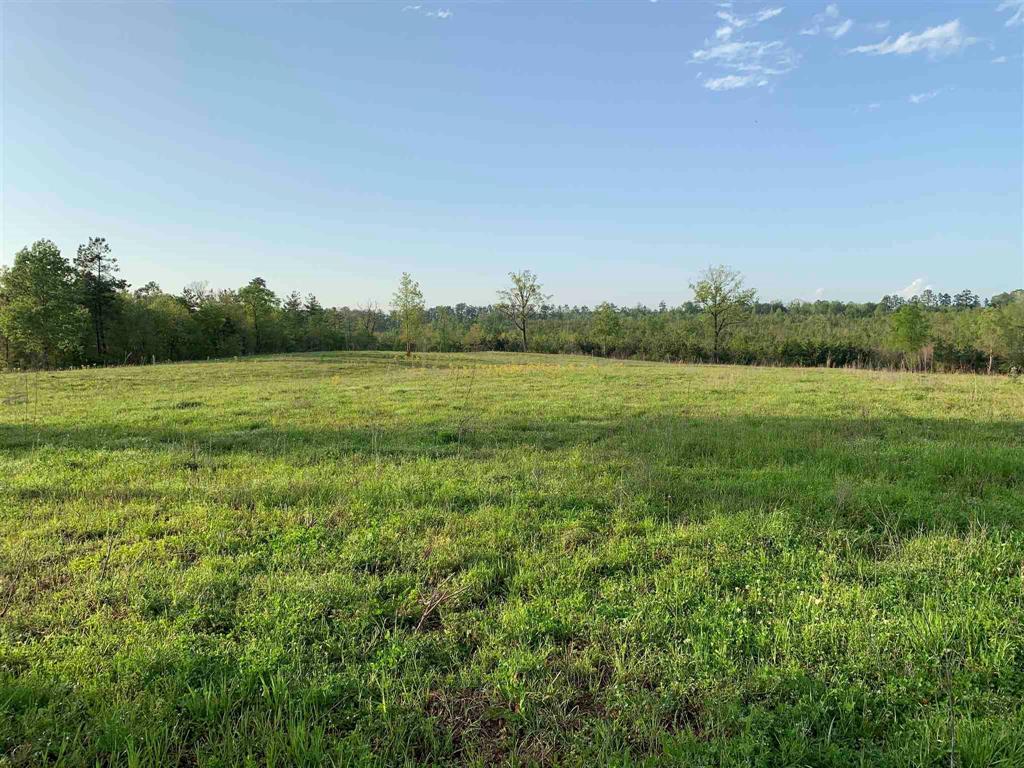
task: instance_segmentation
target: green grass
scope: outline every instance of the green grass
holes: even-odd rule
[[[406,361],[391,354],[343,353],[0,377],[0,765],[230,766],[473,764],[752,766],[1024,766],[1024,384],[1006,378],[668,365],[517,355],[429,355]]]

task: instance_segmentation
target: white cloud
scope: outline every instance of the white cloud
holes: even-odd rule
[[[922,277],[918,277],[905,287],[896,293],[905,299],[909,299],[916,295],[919,295],[923,290],[927,290],[932,288],[931,284],[926,284],[927,278]]]
[[[722,91],[754,86],[761,87],[768,84],[768,80],[764,76],[753,74],[746,75],[730,75],[714,78],[710,78],[704,81],[704,87],[713,91]]]
[[[448,9],[428,10],[420,3],[415,5],[407,5],[402,8],[402,12],[411,11],[427,17],[442,19],[447,19],[453,17],[453,12]]]
[[[999,64],[1006,63],[1008,60],[1007,56],[1004,55],[993,58],[990,62],[994,64]]]
[[[867,107],[869,111],[873,111],[878,110],[881,106],[881,104],[877,102],[869,103]]]
[[[941,89],[934,89],[930,91],[916,94],[911,94],[908,98],[909,102],[916,105],[931,100],[941,93]]]
[[[711,63],[728,69],[765,75],[781,75],[793,69],[798,61],[798,55],[781,41],[762,42],[756,41],[733,41],[698,50],[692,52],[691,63]]]
[[[731,12],[726,10],[719,11],[715,14],[718,18],[735,28],[740,29],[754,26],[777,16],[783,12],[784,7],[777,7],[763,9],[755,14],[744,16],[735,15]]]
[[[725,26],[720,27],[714,32],[717,40],[728,40],[736,30],[754,27],[761,23],[777,16],[783,12],[783,6],[773,8],[766,8],[754,14],[743,16],[734,14],[728,10],[721,10],[716,13],[716,17],[726,22]],[[726,9],[731,8],[731,3],[725,3],[718,6]]]
[[[834,39],[838,39],[846,34],[850,30],[853,25],[853,21],[851,19],[847,19],[837,25],[829,27],[826,29]]]
[[[772,78],[779,76],[795,68],[799,60],[798,54],[781,40],[765,41],[751,41],[736,38],[743,36],[743,32],[780,15],[784,7],[766,7],[755,13],[744,15],[733,14],[730,4],[721,4],[715,16],[726,24],[715,29],[713,41],[705,41],[705,47],[692,52],[690,62],[709,65],[718,70],[709,74],[703,81],[704,87],[715,92],[748,87],[761,87],[770,85]]]
[[[815,14],[812,19],[812,25],[801,29],[799,34],[807,36],[813,36],[821,33],[824,24],[831,21],[839,22],[824,28],[833,39],[837,39],[845,35],[853,26],[853,19],[840,20],[839,6],[835,2],[826,6],[824,12]]]
[[[859,46],[848,50],[849,53],[862,53],[872,55],[881,55],[894,54],[905,55],[926,51],[931,58],[956,52],[976,42],[977,38],[965,36],[958,18],[941,25],[929,28],[919,34],[904,33],[894,40],[888,37],[879,43]]]
[[[746,22],[739,17],[735,16],[729,11],[720,11],[716,13],[716,17],[726,22],[734,27],[739,28],[746,25]]]
[[[1005,26],[1009,27],[1024,24],[1024,0],[1003,0],[997,8],[997,12],[1001,12],[1007,10],[1013,10],[1013,14],[1005,21]]]
[[[876,22],[870,25],[874,30],[879,31],[883,31],[889,28],[891,22],[888,20],[883,20],[885,21]]]
[[[776,7],[778,8],[765,9],[759,12],[756,17],[758,23],[762,22],[775,17],[782,13],[785,7]]]

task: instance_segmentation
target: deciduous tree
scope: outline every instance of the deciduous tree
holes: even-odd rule
[[[689,285],[694,293],[694,301],[707,318],[712,333],[713,345],[713,360],[718,362],[722,345],[730,328],[744,322],[749,318],[756,295],[756,291],[745,287],[742,274],[723,265],[707,267],[700,275],[698,281]]]
[[[418,283],[412,279],[409,273],[403,272],[398,289],[395,293],[392,300],[392,307],[399,321],[401,338],[405,345],[407,357],[411,356],[413,347],[419,338],[422,328],[425,309],[425,302]]]
[[[1015,298],[1000,308],[998,322],[1002,339],[1002,347],[1010,363],[1019,367],[1024,366],[1024,291],[1014,291]]]
[[[899,351],[903,352],[905,357],[914,356],[915,360],[919,357],[921,350],[928,341],[930,329],[929,319],[919,302],[909,302],[891,315],[890,326],[890,335],[893,346]]]
[[[0,291],[0,327],[10,343],[32,356],[40,357],[44,367],[48,367],[58,355],[72,356],[80,352],[82,335],[89,314],[79,303],[74,270],[52,241],[40,240],[16,254],[13,266],[4,273]]]
[[[497,308],[510,319],[521,334],[523,351],[528,351],[528,326],[531,319],[544,301],[548,300],[551,296],[543,294],[543,289],[536,275],[529,270],[524,270],[520,272],[509,272],[511,286],[498,292],[499,301]]]
[[[614,347],[621,331],[621,320],[614,304],[604,302],[596,306],[593,323],[593,330],[595,338],[602,345],[602,354],[608,355],[610,349]]]
[[[255,338],[255,349],[257,353],[263,351],[263,320],[281,303],[273,291],[268,288],[265,280],[257,276],[238,292],[239,299],[245,307],[253,326]]]

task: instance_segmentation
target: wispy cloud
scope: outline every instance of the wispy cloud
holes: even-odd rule
[[[768,79],[761,75],[747,74],[749,75],[730,75],[714,78],[709,78],[704,81],[704,87],[713,91],[722,91],[754,86],[762,87],[768,84]]]
[[[925,52],[933,58],[957,52],[976,42],[977,38],[966,36],[958,18],[941,25],[929,28],[918,34],[904,33],[895,39],[888,37],[879,43],[859,46],[849,49],[848,53],[861,53],[871,55],[885,55],[892,54],[907,55],[919,52]]]
[[[742,72],[771,76],[781,75],[792,70],[798,61],[798,55],[781,41],[762,42],[756,41],[734,41],[694,51],[690,61],[694,63],[708,63]]]
[[[453,16],[453,12],[449,9],[430,9],[420,3],[415,5],[407,5],[402,8],[402,12],[413,12],[428,17],[443,19],[448,19]]]
[[[813,16],[811,25],[800,30],[800,35],[811,36],[820,34],[823,30],[829,35],[835,39],[842,37],[853,27],[852,19],[840,19],[840,10],[838,4],[831,3],[825,7],[824,11]]]
[[[709,62],[744,71],[762,72],[766,74],[781,74],[790,69],[793,63],[791,55],[796,55],[780,41],[763,42],[751,41],[744,42],[736,41],[693,51],[692,62]]]
[[[1008,56],[1002,55],[992,59],[990,63],[997,64],[1002,64],[1008,62]]]
[[[846,34],[850,30],[853,25],[853,21],[849,18],[838,24],[827,28],[826,30],[834,39],[838,39]]]
[[[738,15],[731,12],[731,3],[726,3],[718,6],[724,9],[717,12],[715,17],[727,23],[715,30],[715,36],[717,40],[729,40],[735,31],[747,28],[752,28],[761,23],[777,16],[783,12],[783,7],[766,8],[756,13],[748,15]]]
[[[1024,24],[1024,0],[1003,0],[997,8],[997,12],[1002,12],[1008,10],[1014,11],[1005,22],[1005,26],[1010,27]]]
[[[720,73],[709,75],[703,82],[704,87],[713,91],[723,91],[749,87],[762,87],[770,84],[772,79],[792,70],[798,65],[799,55],[781,40],[755,41],[736,39],[743,36],[742,32],[778,16],[785,10],[781,7],[770,7],[748,15],[736,15],[726,8],[716,13],[716,17],[726,23],[715,30],[713,42],[705,41],[705,47],[692,52],[690,62],[708,65],[719,69]]]
[[[918,277],[905,287],[896,293],[905,299],[909,299],[925,290],[932,289],[931,285],[927,283],[927,278],[923,277]]]
[[[783,12],[784,7],[777,7],[763,9],[757,13],[745,16],[736,15],[727,10],[721,10],[716,13],[717,17],[731,26],[736,29],[740,29],[754,26],[777,16]]]
[[[934,90],[916,94],[911,94],[908,98],[909,102],[916,105],[930,100],[939,95],[942,91],[942,89],[932,89]]]
[[[882,104],[879,102],[874,102],[864,105],[853,105],[851,110],[855,113],[860,113],[862,109],[867,111],[872,112],[876,111],[882,107]]]

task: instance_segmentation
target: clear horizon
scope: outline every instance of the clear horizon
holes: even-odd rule
[[[583,4],[366,3],[326,4],[3,4],[3,265],[32,240],[52,238],[69,258],[89,236],[106,236],[133,287],[154,279],[168,292],[202,279],[215,288],[237,288],[258,274],[281,296],[295,289],[335,306],[388,301],[403,270],[420,281],[428,304],[492,304],[509,270],[535,270],[556,304],[678,305],[690,298],[689,282],[707,264],[724,263],[742,271],[761,299],[875,301],[886,293],[971,290],[984,297],[1024,286],[1021,2],[886,5],[882,3],[654,3]]]

